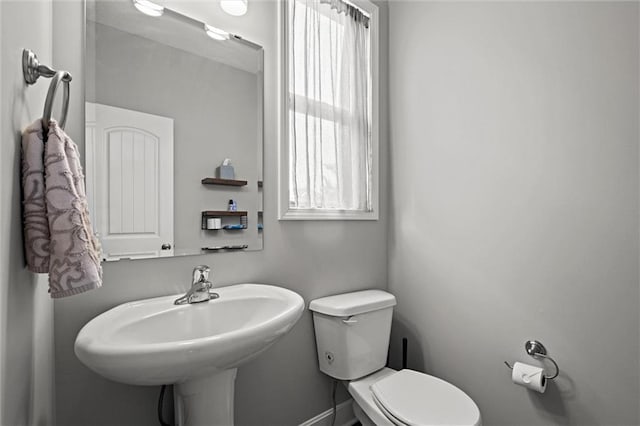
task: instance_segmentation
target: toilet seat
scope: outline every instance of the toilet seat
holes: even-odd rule
[[[411,370],[405,369],[389,375],[375,382],[370,387],[373,400],[377,406],[385,415],[390,422],[399,426],[456,425],[480,426],[480,412],[473,400],[461,390],[453,385],[438,378]]]
[[[390,422],[395,426],[407,426],[407,425],[397,418],[384,407],[379,401],[376,397],[376,396],[372,394],[373,400],[376,405]]]
[[[371,389],[371,385],[385,377],[396,373],[397,371],[386,367],[358,380],[353,380],[348,382],[347,387],[348,391],[353,398],[355,404],[359,406],[369,419],[364,420],[357,416],[363,425],[372,423],[377,426],[395,426],[378,407],[373,400]]]

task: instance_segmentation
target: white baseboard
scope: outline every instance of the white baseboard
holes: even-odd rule
[[[336,410],[336,417],[335,426],[353,426],[357,421],[352,408],[353,399],[349,399],[337,405]],[[331,408],[300,424],[299,426],[331,426],[333,413],[333,409]]]

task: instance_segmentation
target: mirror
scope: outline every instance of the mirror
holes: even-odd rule
[[[138,11],[131,0],[87,0],[86,21],[86,136],[85,141],[87,190],[93,225],[102,243],[105,260],[112,260],[175,256],[225,251],[262,249],[263,63],[263,49],[255,44],[168,9],[161,16],[151,17]]]

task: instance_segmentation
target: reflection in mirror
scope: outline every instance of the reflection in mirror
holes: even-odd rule
[[[105,259],[112,260],[184,255],[233,250],[260,250],[262,246],[262,214],[263,52],[261,47],[168,9],[160,17],[151,17],[139,12],[131,0],[87,0],[86,41],[86,165],[87,189],[93,223],[102,242]]]

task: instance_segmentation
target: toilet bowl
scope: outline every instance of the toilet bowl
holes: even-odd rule
[[[393,307],[396,303],[395,296],[380,290],[367,290],[317,299],[311,302],[309,308],[313,314],[320,371],[332,377],[344,381],[354,401],[354,413],[363,426],[425,426],[458,425],[478,426],[482,423],[479,409],[472,399],[457,387],[436,377],[408,369],[398,371],[385,367],[387,356]]]

